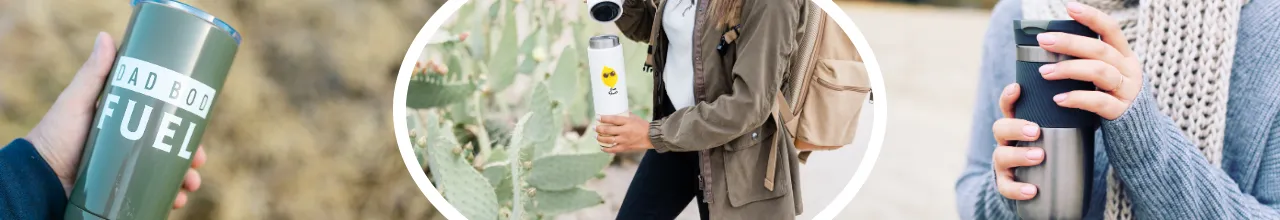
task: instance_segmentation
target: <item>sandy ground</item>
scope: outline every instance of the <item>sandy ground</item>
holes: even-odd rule
[[[954,184],[964,165],[975,90],[977,86],[982,37],[987,27],[990,12],[985,10],[951,9],[863,3],[841,3],[842,7],[866,36],[883,70],[890,103],[885,143],[874,170],[851,204],[839,215],[837,219],[957,219],[954,199]]]

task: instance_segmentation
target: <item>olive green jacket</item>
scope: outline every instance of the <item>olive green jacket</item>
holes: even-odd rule
[[[657,111],[649,133],[652,144],[658,152],[699,152],[701,169],[700,182],[712,219],[792,219],[802,211],[799,186],[797,150],[770,114],[774,107],[774,100],[790,61],[790,54],[795,51],[801,26],[801,14],[807,0],[742,0],[740,37],[721,54],[717,49],[725,32],[723,28],[718,29],[711,5],[713,0],[697,0],[693,45],[695,105],[672,112]],[[650,59],[655,87],[653,96],[655,109],[669,105],[662,81],[667,45],[667,37],[661,28],[663,0],[626,0],[623,16],[615,23],[629,39],[650,43]],[[768,164],[772,150],[778,150],[775,167]]]

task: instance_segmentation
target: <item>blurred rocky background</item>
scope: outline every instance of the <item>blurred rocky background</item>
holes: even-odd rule
[[[204,180],[201,190],[194,194],[186,208],[172,212],[172,219],[441,219],[410,178],[394,142],[390,112],[394,77],[413,37],[444,0],[220,0],[188,0],[193,5],[227,21],[245,36],[203,142],[210,160],[200,171]],[[127,1],[41,0],[0,0],[0,140],[24,136],[39,120],[89,54],[95,34],[103,30],[119,40],[124,35],[132,10]]]

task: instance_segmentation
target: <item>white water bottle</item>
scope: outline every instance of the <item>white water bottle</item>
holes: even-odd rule
[[[588,72],[590,79],[594,108],[597,117],[604,115],[627,115],[629,111],[629,104],[623,50],[618,36],[606,34],[592,37],[589,40],[588,56],[589,66]],[[599,143],[603,146],[610,147],[615,143]]]

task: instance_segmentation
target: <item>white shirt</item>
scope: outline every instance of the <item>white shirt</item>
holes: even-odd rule
[[[695,20],[697,0],[668,0],[663,13],[662,26],[667,35],[668,43],[666,61],[663,74],[666,93],[675,109],[681,109],[694,105],[693,80],[694,75],[692,51],[693,32]]]

